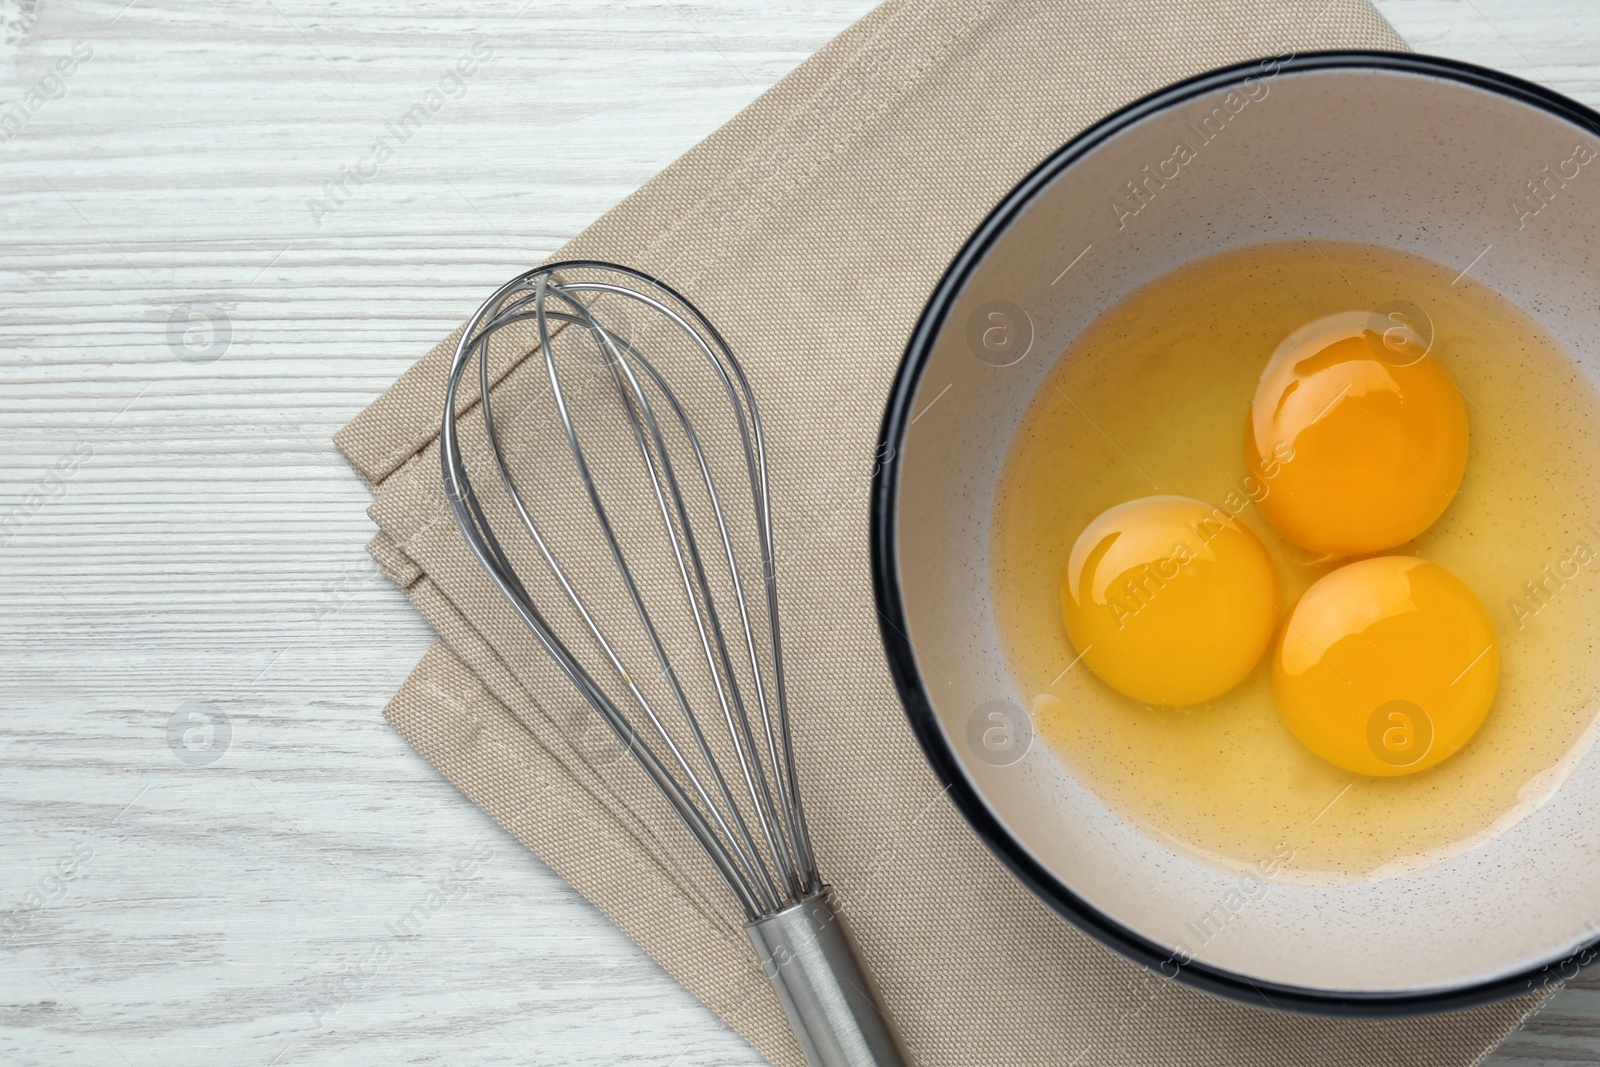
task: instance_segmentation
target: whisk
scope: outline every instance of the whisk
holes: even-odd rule
[[[453,357],[443,407],[440,463],[449,504],[470,549],[533,637],[675,811],[743,911],[748,936],[810,1067],[900,1067],[909,1060],[878,1003],[816,862],[798,787],[781,644],[766,451],[756,401],[742,367],[710,321],[682,295],[645,273],[611,263],[584,260],[557,263],[525,272],[498,289],[469,320]],[[544,362],[540,396],[498,426],[492,393],[491,340],[504,331]],[[458,388],[475,356],[488,460],[476,464],[494,494],[494,510],[474,484],[458,433]],[[555,433],[565,448],[547,446],[538,463],[512,461],[513,437]],[[521,528],[516,541],[501,538],[491,526],[490,510]]]

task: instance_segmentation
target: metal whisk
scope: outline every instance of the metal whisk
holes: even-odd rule
[[[753,391],[731,349],[703,314],[678,292],[639,271],[600,261],[568,261],[528,271],[501,287],[473,314],[456,348],[443,405],[441,464],[448,500],[466,541],[522,622],[681,818],[744,912],[747,933],[811,1067],[899,1067],[908,1060],[878,1004],[817,867],[798,788],[784,678],[765,446]],[[498,513],[522,528],[516,543],[495,534],[482,490],[475,489],[457,430],[458,387],[475,356],[485,434]],[[522,347],[536,343],[548,388],[500,427],[492,397],[491,340],[503,332]],[[566,445],[540,454],[538,463],[512,462],[512,446],[543,431]]]

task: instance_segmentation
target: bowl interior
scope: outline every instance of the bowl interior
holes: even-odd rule
[[[1095,317],[1138,286],[1185,263],[1232,247],[1296,237],[1342,239],[1386,245],[1466,268],[1528,312],[1566,346],[1593,379],[1600,362],[1600,135],[1505,84],[1471,78],[1450,65],[1331,56],[1264,64],[1171,90],[1075,141],[1012,196],[957,261],[913,346],[888,423],[897,460],[888,513],[895,608],[906,638],[900,679],[923,739],[981,807],[974,821],[1000,852],[1021,858],[1041,893],[1068,912],[1104,921],[1111,941],[1257,983],[1333,997],[1382,998],[1486,988],[1561,959],[1600,935],[1592,889],[1600,857],[1600,759],[1581,748],[1570,755],[1560,786],[1485,844],[1428,868],[1371,881],[1332,885],[1273,880],[1266,892],[1241,871],[1195,858],[1140,832],[1075,779],[1042,743],[1007,767],[974,748],[973,717],[997,699],[1028,706],[1010,678],[988,597],[990,521],[999,471],[1020,417],[1056,358]],[[1225,936],[1195,936],[1218,914],[1227,914]]]

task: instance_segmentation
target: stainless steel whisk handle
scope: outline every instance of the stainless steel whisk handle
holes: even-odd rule
[[[826,887],[775,914],[750,922],[745,928],[810,1067],[907,1067],[911,1062],[883,1013],[851,939]]]

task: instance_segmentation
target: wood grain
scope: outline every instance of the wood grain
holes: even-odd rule
[[[0,665],[0,1062],[8,1064],[755,1064],[762,1061],[538,862],[519,850],[388,730],[379,710],[431,640],[425,626],[364,557],[366,493],[331,448],[330,437],[498,282],[554,249],[870,7],[870,0],[662,0],[312,4],[303,0],[0,0],[0,635],[7,653]],[[1589,0],[1384,0],[1381,8],[1416,47],[1501,67],[1600,105],[1600,9]],[[1495,1055],[1495,1064],[1600,1063],[1600,982],[1568,991]],[[424,113],[379,163],[374,143],[420,105]]]

